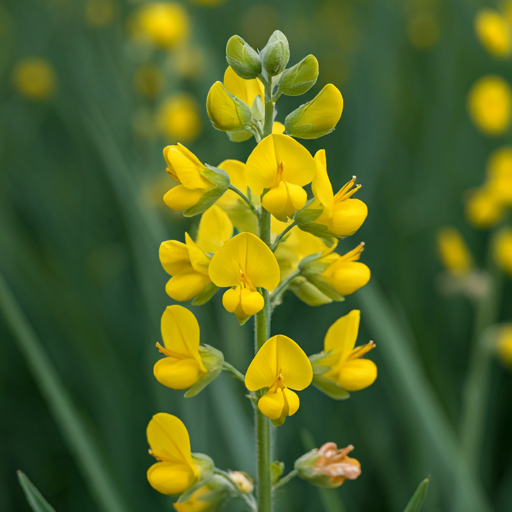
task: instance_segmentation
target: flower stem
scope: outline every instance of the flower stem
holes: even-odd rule
[[[245,376],[238,370],[233,366],[225,361],[224,360],[223,366],[223,370],[231,373],[233,377],[237,378],[239,380],[243,383],[245,384]]]
[[[259,217],[259,213],[253,204],[245,194],[236,187],[234,185],[230,184],[228,188],[230,190],[231,190],[240,196],[247,204],[253,213],[258,217]]]
[[[274,252],[285,235],[292,229],[297,225],[296,222],[292,222],[294,223],[289,224],[276,238],[274,242],[271,247],[271,250]]]
[[[278,286],[272,293],[272,299],[271,303],[273,308],[279,304],[280,304],[280,298],[287,289],[293,280],[301,274],[300,269],[297,269],[284,280]]]
[[[272,489],[274,490],[279,488],[285,485],[296,476],[298,475],[298,471],[295,469],[290,472],[284,477],[279,480],[273,487]]]

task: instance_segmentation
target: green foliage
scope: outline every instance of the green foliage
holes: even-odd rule
[[[55,510],[45,499],[24,473],[18,471],[17,473],[19,482],[31,507],[33,512],[55,512]]]
[[[423,505],[427,495],[429,484],[429,479],[424,479],[419,485],[417,489],[408,504],[404,512],[421,512]]]

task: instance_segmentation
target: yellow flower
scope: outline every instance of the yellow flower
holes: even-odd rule
[[[160,383],[170,388],[180,390],[189,388],[202,376],[208,372],[199,354],[200,332],[198,323],[193,313],[180,305],[173,305],[166,308],[161,321],[161,331],[165,349],[157,342],[157,347],[166,357],[157,361],[154,367],[154,375]]]
[[[100,27],[108,25],[113,21],[116,11],[116,5],[113,0],[87,0],[86,7],[86,16],[89,23],[93,26]]]
[[[239,234],[230,240],[217,251],[211,261],[209,268],[209,275],[212,282],[219,287],[230,287],[223,295],[223,304],[226,310],[235,314],[240,322],[244,322],[251,316],[259,312],[265,306],[263,297],[256,289],[260,287],[272,291],[279,283],[280,276],[278,264],[274,255],[267,245],[253,234],[245,232]]]
[[[313,100],[295,110],[286,117],[285,121],[285,125],[287,133],[294,137],[309,139],[317,138],[327,134],[333,131],[341,116],[343,109],[343,99],[339,90],[332,84],[327,84]]]
[[[200,477],[199,467],[194,461],[192,457],[188,432],[182,421],[170,414],[161,413],[154,415],[147,428],[147,439],[151,448],[150,453],[159,461],[150,467],[147,473],[147,477],[150,484],[154,489],[163,494],[170,495],[181,494],[193,485]]]
[[[282,335],[278,335],[269,339],[259,350],[248,368],[245,378],[246,387],[250,391],[255,391],[266,388],[268,389],[258,402],[258,408],[264,415],[278,423],[282,423],[286,417],[295,414],[299,407],[299,398],[293,390],[300,391],[306,388],[311,383],[313,376],[311,364],[303,350],[291,339]]]
[[[447,227],[439,231],[437,238],[437,247],[439,257],[444,267],[452,274],[458,276],[466,275],[470,270],[473,264],[472,257],[465,241],[459,232],[455,228]]]
[[[193,493],[191,497],[186,501],[182,503],[174,503],[173,505],[174,509],[178,512],[206,512],[212,505],[206,498],[210,492],[207,484],[206,484]]]
[[[129,24],[132,36],[136,38],[148,41],[161,48],[170,48],[175,46],[183,41],[187,38],[189,30],[189,19],[186,10],[180,5],[176,3],[152,2],[140,6],[133,14]]]
[[[187,301],[199,294],[211,281],[208,273],[210,258],[206,255],[214,253],[232,236],[233,227],[226,213],[216,206],[212,206],[202,216],[198,229],[197,244],[193,241],[189,235],[185,232],[185,244],[174,240],[163,242],[160,247],[159,255],[161,263],[167,273],[173,276],[166,285],[166,292],[173,299],[179,301]]]
[[[325,150],[320,150],[315,154],[316,174],[312,184],[313,192],[316,198],[323,208],[323,213],[314,222],[325,225],[335,236],[344,237],[354,234],[361,226],[366,218],[368,213],[368,209],[365,203],[352,197],[361,187],[361,185],[354,186],[356,178],[355,177],[340,189],[336,195],[333,194],[333,190],[327,172]],[[310,207],[313,209],[317,207],[319,203],[315,203]]]
[[[471,225],[477,228],[486,229],[494,225],[502,218],[504,211],[502,202],[487,188],[481,188],[472,191],[468,196],[466,200],[465,210],[466,218]]]
[[[511,278],[512,276],[512,228],[507,228],[500,231],[493,242],[494,256],[497,263]]]
[[[224,77],[224,83],[216,82],[209,91],[207,99],[207,111],[214,127],[220,130],[231,132],[242,131],[251,120],[251,108],[258,95],[264,102],[264,87],[259,79],[245,80],[238,76],[231,67],[227,67]],[[247,135],[244,140],[248,139],[252,134],[247,131]]]
[[[205,167],[194,154],[182,145],[178,144],[165,147],[163,153],[167,166],[167,171],[172,178],[180,184],[168,191],[164,198],[164,202],[172,209],[176,211],[186,210],[196,204],[201,198],[203,194],[213,186],[201,173]]]
[[[148,98],[155,98],[161,91],[164,81],[164,77],[160,69],[154,65],[144,65],[137,69],[134,80],[136,91],[142,96]]]
[[[303,187],[312,181],[315,176],[316,169],[314,160],[308,150],[289,136],[280,134],[272,134],[261,141],[252,152],[247,161],[247,168],[246,175],[249,186],[255,195],[261,195],[265,189],[269,189],[262,198],[262,206],[269,212],[281,220],[285,219],[304,207],[307,201],[307,194]]]
[[[20,95],[32,100],[44,100],[50,97],[55,90],[56,86],[56,78],[54,70],[50,63],[43,59],[34,57],[28,57],[18,62],[14,69],[12,78],[14,87]]]
[[[322,275],[326,278],[330,286],[338,293],[343,296],[350,295],[367,284],[371,276],[370,269],[364,264],[358,261],[364,248],[364,243],[360,243],[356,248],[342,256],[334,255],[338,257],[330,265]]]
[[[490,194],[496,198],[497,202],[508,206],[512,206],[512,147],[503,147],[494,151],[490,156],[488,160],[486,169],[487,173],[487,178],[486,187]]]
[[[188,94],[182,93],[167,97],[160,106],[157,115],[158,125],[160,130],[163,135],[172,140],[191,141],[195,140],[201,132],[201,120],[197,103],[194,97]]]
[[[344,390],[351,391],[361,390],[371,385],[377,377],[377,368],[374,362],[366,359],[361,358],[376,346],[372,342],[354,349],[358,333],[360,318],[360,310],[354,310],[340,318],[329,328],[324,341],[324,352],[328,355],[319,361],[320,365],[330,369],[321,376],[332,381]]]
[[[489,75],[481,78],[475,82],[469,92],[468,97],[468,110],[473,122],[480,131],[489,136],[497,136],[505,132],[510,126],[512,95],[510,87],[507,81],[499,76]]]
[[[512,369],[512,324],[507,324],[500,328],[498,332],[497,343],[497,353],[499,358],[504,365]]]
[[[231,495],[233,491],[233,487],[227,481],[223,476],[215,475],[202,486],[197,489],[186,501],[172,504],[177,512],[217,512],[219,508]]]
[[[475,28],[476,34],[480,42],[489,53],[496,57],[506,58],[511,55],[512,51],[511,29],[505,17],[497,11],[490,9],[480,9],[475,18]]]

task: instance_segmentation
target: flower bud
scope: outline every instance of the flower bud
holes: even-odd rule
[[[284,34],[279,31],[275,31],[270,38],[267,44],[261,53],[261,61],[264,69],[270,77],[278,75],[284,71],[289,60],[290,54],[288,41]]]
[[[234,34],[228,41],[226,49],[226,58],[228,63],[238,76],[244,79],[253,79],[259,76],[262,68],[258,53],[240,37]]]
[[[338,450],[336,443],[329,442],[324,444],[321,448],[312,450],[295,461],[295,468],[298,472],[299,477],[313,484],[321,487],[332,488],[338,487],[346,480],[354,480],[361,474],[360,463],[355,459],[349,457],[346,455],[355,448],[351,445],[343,449]]]
[[[291,68],[286,70],[283,74],[279,85],[280,91],[284,94],[290,96],[295,96],[304,94],[306,92],[316,83],[319,70],[318,61],[313,55],[309,55],[300,62]]]
[[[214,475],[208,482],[198,488],[189,496],[184,500],[179,499],[173,506],[177,512],[212,512],[216,511],[230,498],[233,493],[232,486],[222,477],[218,475]]]
[[[245,473],[238,471],[229,471],[229,475],[236,485],[238,490],[243,493],[250,493],[254,490],[254,485],[250,476]]]
[[[214,127],[221,131],[237,131],[242,130],[248,125],[252,118],[251,109],[242,101],[235,96],[229,93],[221,82],[217,81],[211,88],[207,97],[207,112]]]
[[[343,99],[339,90],[333,84],[327,84],[313,100],[300,107],[288,115],[285,120],[286,132],[292,137],[308,139],[316,139],[333,131],[341,116],[343,109]]]

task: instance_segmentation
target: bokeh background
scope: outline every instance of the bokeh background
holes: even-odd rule
[[[512,321],[512,286],[508,277],[500,275],[500,298],[477,298],[456,288],[437,257],[437,233],[445,224],[458,227],[471,249],[476,269],[487,266],[492,231],[470,227],[464,215],[464,197],[484,181],[486,160],[492,150],[511,142],[509,131],[490,137],[475,128],[466,109],[467,93],[479,77],[493,73],[512,81],[511,61],[490,56],[476,38],[472,23],[479,7],[495,4],[478,0],[242,0],[176,2],[157,24],[158,38],[149,41],[137,13],[143,2],[115,0],[2,0],[0,14],[0,511],[29,511],[15,474],[22,469],[57,510],[117,512],[172,510],[172,500],[153,491],[144,476],[153,459],[147,454],[146,425],[156,411],[178,415],[189,428],[193,451],[209,453],[219,467],[255,472],[252,412],[239,383],[224,374],[198,396],[185,401],[179,392],[164,388],[153,378],[161,312],[171,302],[163,290],[167,277],[158,260],[159,243],[197,229],[197,219],[185,219],[164,206],[162,196],[171,185],[162,156],[163,146],[181,141],[203,160],[215,165],[227,158],[246,159],[254,143],[234,144],[210,126],[204,103],[211,84],[224,76],[225,43],[235,33],[260,50],[276,28],[289,37],[292,65],[311,52],[320,60],[320,77],[309,98],[330,81],[340,88],[346,105],[336,132],[316,141],[304,141],[311,153],[325,146],[334,189],[356,175],[363,186],[358,196],[369,205],[369,217],[357,234],[339,243],[343,253],[365,240],[363,260],[373,271],[370,284],[344,301],[313,310],[290,295],[274,316],[273,332],[289,335],[309,353],[318,352],[329,324],[355,307],[363,310],[359,345],[373,338],[378,348],[370,354],[380,370],[376,384],[342,402],[334,402],[311,387],[301,394],[300,412],[277,431],[276,457],[288,466],[314,443],[352,444],[363,469],[362,477],[335,490],[322,492],[301,480],[292,481],[277,498],[279,511],[401,512],[421,479],[432,478],[425,511],[505,512],[512,509],[512,373],[488,345],[475,351],[478,336],[489,323]],[[245,370],[252,355],[252,321],[242,328],[222,307],[220,293],[208,305],[197,309],[203,341],[223,350],[228,361]],[[277,120],[301,103],[303,98],[282,98]],[[69,399],[75,413],[66,412]]]

